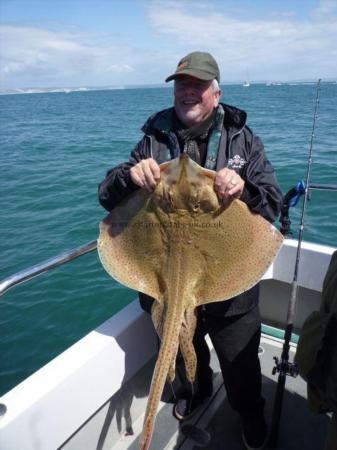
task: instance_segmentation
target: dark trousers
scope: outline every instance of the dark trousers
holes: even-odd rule
[[[210,355],[209,349],[205,340],[205,334],[209,334],[220,364],[229,403],[242,417],[256,416],[263,413],[264,401],[261,395],[261,370],[258,351],[261,333],[261,321],[258,306],[243,315],[227,317],[219,317],[207,314],[205,310],[200,308],[197,327],[194,339],[194,344],[197,356],[197,374],[195,386],[192,388],[195,394],[203,396],[203,394],[209,395],[208,391],[211,382]],[[184,384],[186,393],[191,392],[191,388],[185,378]],[[178,373],[184,379],[181,368]],[[178,362],[178,367],[182,366]]]

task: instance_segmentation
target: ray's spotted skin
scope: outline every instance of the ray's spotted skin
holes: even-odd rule
[[[194,382],[196,367],[196,357],[192,342],[196,325],[195,307],[203,304],[230,299],[255,285],[261,278],[278,252],[283,240],[282,235],[268,222],[258,215],[252,213],[242,201],[236,199],[227,207],[220,205],[214,186],[215,172],[203,168],[194,162],[186,154],[160,166],[161,174],[160,181],[153,194],[139,188],[113,210],[100,225],[100,236],[98,242],[99,256],[104,267],[111,276],[124,285],[149,295],[157,300],[152,309],[152,320],[161,339],[161,344],[151,384],[140,445],[141,450],[149,449],[154,428],[157,409],[166,380],[174,380],[175,361],[179,346],[184,357],[188,380]]]

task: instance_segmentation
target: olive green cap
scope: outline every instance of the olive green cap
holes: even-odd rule
[[[166,78],[166,82],[170,81],[182,75],[188,75],[203,80],[211,80],[215,79],[220,83],[220,73],[218,65],[216,61],[210,53],[204,52],[192,52],[180,60],[176,69],[175,73]]]

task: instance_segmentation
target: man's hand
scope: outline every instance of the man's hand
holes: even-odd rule
[[[150,158],[142,160],[130,169],[130,176],[133,183],[141,187],[146,189],[151,192],[154,190],[160,179],[160,170],[159,166],[153,158]]]
[[[220,200],[224,205],[230,202],[235,199],[240,198],[244,188],[245,182],[233,169],[224,168],[217,172],[214,185],[215,189]]]

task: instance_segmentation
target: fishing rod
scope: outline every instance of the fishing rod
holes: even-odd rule
[[[290,343],[292,335],[298,291],[298,275],[301,253],[301,247],[304,229],[304,221],[307,204],[310,193],[310,177],[312,161],[312,153],[316,122],[318,115],[320,87],[321,79],[318,79],[316,89],[316,97],[313,120],[311,137],[307,164],[306,183],[300,182],[285,196],[281,216],[281,222],[282,226],[281,231],[285,234],[290,231],[290,224],[288,212],[290,206],[294,206],[297,202],[300,196],[304,195],[301,218],[296,257],[290,299],[288,304],[287,321],[284,336],[284,341],[281,358],[274,357],[275,365],[273,369],[273,374],[278,373],[278,379],[275,397],[269,443],[269,447],[273,449],[277,448],[277,443],[283,400],[285,385],[287,376],[297,377],[298,373],[298,368],[296,364],[289,361],[289,357]],[[311,188],[315,188],[314,184]]]

